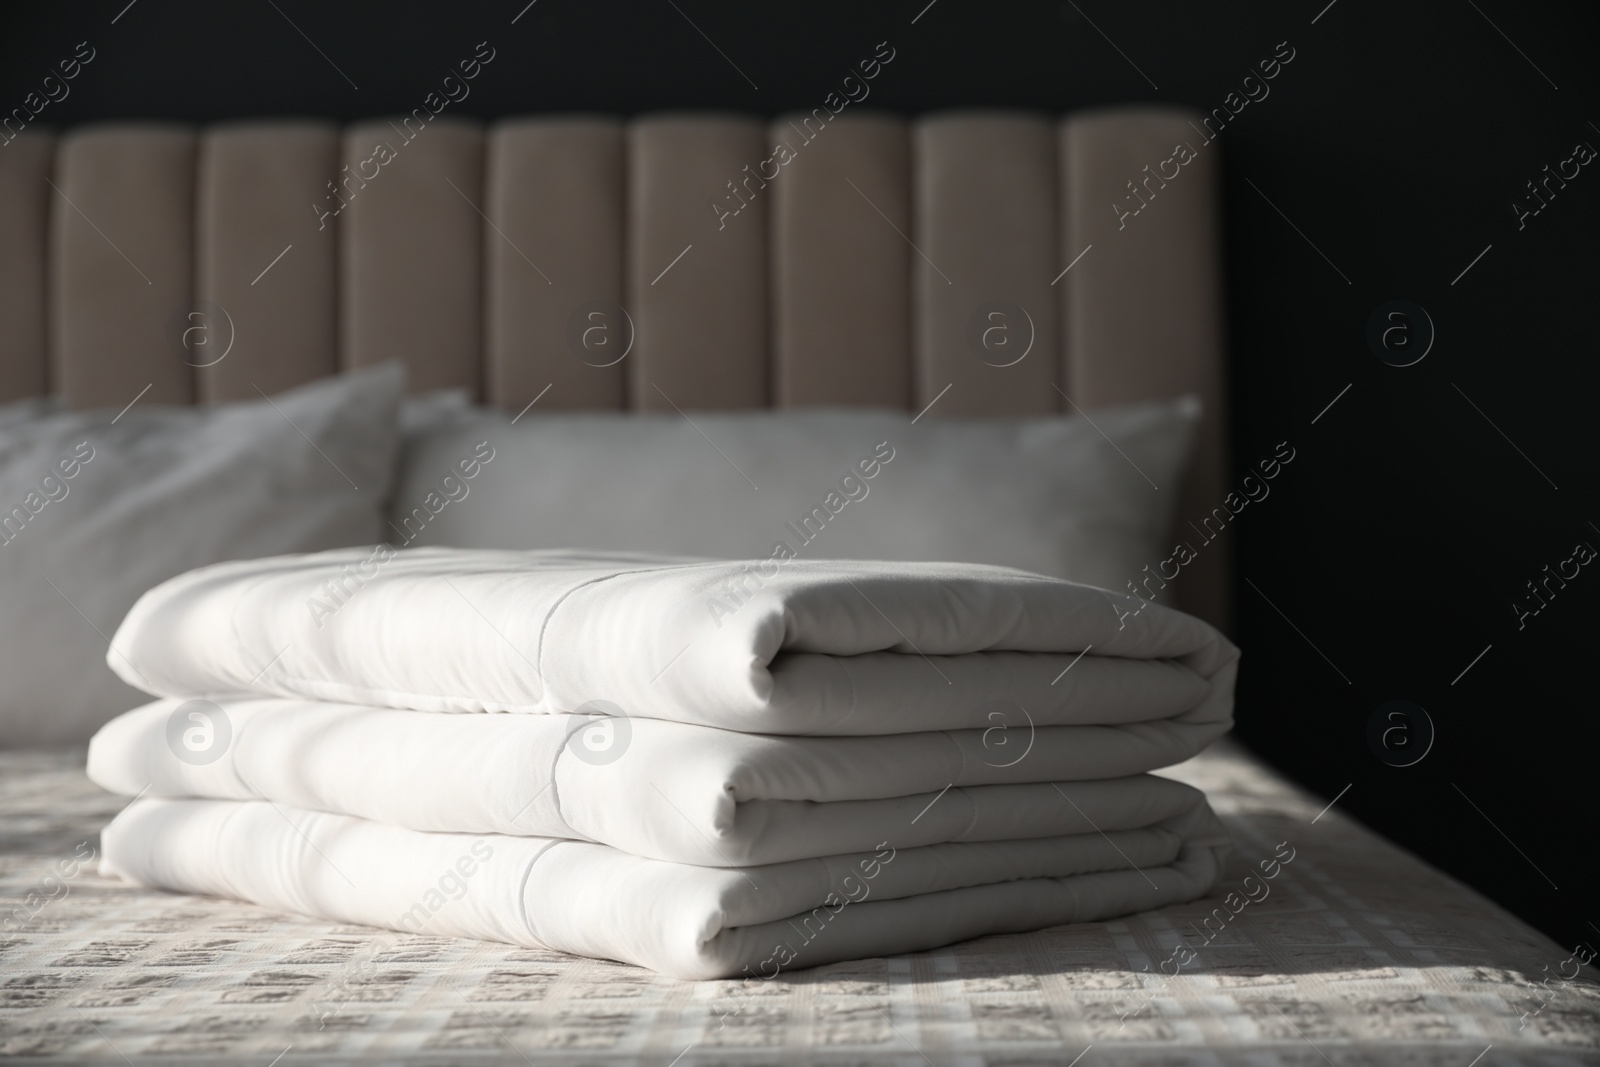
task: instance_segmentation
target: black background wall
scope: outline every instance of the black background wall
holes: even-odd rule
[[[1162,0],[998,4],[958,0],[793,4],[684,0],[312,4],[309,0],[135,0],[10,9],[0,32],[0,107],[17,107],[53,65],[87,39],[97,57],[38,120],[57,125],[124,116],[206,120],[285,113],[350,119],[410,109],[483,39],[499,53],[454,112],[485,116],[567,108],[627,113],[670,107],[722,107],[764,113],[817,106],[851,65],[884,39],[898,50],[867,103],[909,113],[960,105],[1025,106],[1057,111],[1099,102],[1164,101],[1214,108],[1285,40],[1297,57],[1224,131],[1235,467],[1242,470],[1288,439],[1299,456],[1229,530],[1239,567],[1237,637],[1244,650],[1239,735],[1306,786],[1494,898],[1561,941],[1600,943],[1593,767],[1599,750],[1600,564],[1567,563],[1539,609],[1524,583],[1563,569],[1581,541],[1600,549],[1595,322],[1600,162],[1579,167],[1521,226],[1512,205],[1584,143],[1600,149],[1597,11],[1593,4],[1488,0],[1182,3]],[[1391,367],[1367,343],[1369,318],[1393,299],[1424,308],[1436,335],[1422,362]],[[1434,739],[1413,709],[1368,731],[1376,710],[1396,699],[1426,709]],[[1426,326],[1414,310],[1389,341],[1423,345]]]

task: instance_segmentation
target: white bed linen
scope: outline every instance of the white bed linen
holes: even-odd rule
[[[1173,720],[1224,728],[1229,724],[1238,650],[1201,620],[1134,597],[1004,568],[981,565],[793,560],[784,564],[686,561],[570,553],[419,549],[396,552],[384,546],[216,565],[167,581],[141,597],[114,637],[108,660],[128,681],[162,697],[250,691],[336,702],[438,711],[564,712],[598,699],[613,702],[628,714],[769,734],[877,734],[990,726],[997,704],[1023,707],[1036,725],[1141,720],[1180,684],[1193,693]]]
[[[892,836],[873,852],[741,869],[699,867],[636,857],[605,845],[548,839],[424,833],[353,818],[258,802],[145,798],[135,801],[104,830],[102,871],[140,884],[253,901],[261,905],[340,921],[548,948],[635,963],[681,978],[768,977],[791,967],[925,949],[989,933],[1020,931],[1150,909],[1200,896],[1214,883],[1227,835],[1204,805],[1150,829],[1033,840],[901,848]]]
[[[1193,749],[1197,742],[1168,721],[1111,726],[1011,727],[869,737],[795,737],[756,735],[648,718],[600,725],[586,716],[443,715],[278,699],[221,698],[215,702],[228,724],[213,738],[222,750],[210,762],[197,763],[168,730],[175,715],[186,730],[188,701],[165,699],[127,713],[103,728],[89,745],[88,773],[97,784],[124,795],[260,800],[361,817],[417,830],[525,835],[598,841],[644,857],[713,866],[762,864],[871,849],[891,836],[901,848],[943,842],[1018,839],[1143,828],[1203,805],[1201,793],[1175,781],[1139,773],[1172,762],[1175,749]],[[612,747],[598,750],[585,746],[586,731],[600,731]]]

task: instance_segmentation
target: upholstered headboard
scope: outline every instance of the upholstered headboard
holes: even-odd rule
[[[663,114],[627,121],[595,116],[537,116],[481,125],[417,114],[343,128],[311,120],[232,123],[205,128],[128,122],[79,128],[58,137],[31,130],[0,148],[0,400],[54,392],[78,408],[249,399],[347,368],[402,358],[415,391],[459,385],[506,409],[715,409],[872,404],[940,416],[1032,415],[1195,392],[1207,406],[1197,463],[1187,485],[1151,488],[1180,495],[1179,519],[1206,515],[1222,499],[1225,412],[1216,149],[1194,115],[1161,108],[1114,108],[1054,118],[1023,112],[952,112],[910,121],[886,114],[817,112],[772,120],[724,114]],[[1224,554],[1212,550],[1184,571],[1179,602],[1213,620],[1226,621]]]

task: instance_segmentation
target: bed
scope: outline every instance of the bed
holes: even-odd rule
[[[341,371],[400,358],[416,391],[458,386],[519,418],[556,410],[697,411],[869,404],[924,415],[1027,416],[1194,393],[1206,406],[1178,514],[1207,515],[1228,488],[1217,149],[1198,115],[1166,109],[1121,107],[1066,116],[964,111],[909,121],[890,115],[786,116],[770,123],[738,115],[540,116],[481,126],[418,114],[343,128],[306,121],[232,123],[206,129],[122,123],[16,139],[0,163],[0,393],[8,400],[53,392],[80,409],[250,400]],[[1242,1062],[1574,1063],[1600,1058],[1600,995],[1579,957],[1286,783],[1237,747],[1223,746],[1170,772],[1207,790],[1238,844],[1218,891],[1203,901],[1130,917],[783,975],[753,995],[736,983],[672,981],[636,968],[484,943],[401,936],[273,914],[247,905],[126,888],[96,874],[97,830],[123,804],[86,781],[81,750],[4,753],[2,875],[15,923],[0,949],[0,1050],[48,1062],[228,1059],[672,1063],[896,1060],[903,1063]],[[1174,582],[1181,607],[1226,627],[1228,572],[1225,541]],[[1249,903],[1229,891],[1262,863],[1276,864],[1271,894]],[[1162,970],[1182,944],[1197,961],[1176,978]],[[768,170],[775,141],[806,165]]]

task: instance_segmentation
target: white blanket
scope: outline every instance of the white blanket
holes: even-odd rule
[[[1144,828],[1201,806],[1201,794],[1178,782],[1139,773],[1176,761],[1208,739],[1215,728],[1163,721],[1105,726],[1028,727],[1022,723],[971,730],[864,737],[803,737],[756,735],[653,719],[598,721],[571,715],[444,715],[280,699],[220,697],[212,704],[163,699],[125,714],[103,728],[89,745],[88,772],[96,784],[126,795],[258,800],[356,816],[417,830],[524,835],[597,841],[649,858],[713,866],[762,864],[868,850],[887,838],[906,848],[944,842],[1020,839]],[[216,752],[195,753],[183,745],[197,722]],[[189,720],[193,710],[226,722]]]
[[[769,977],[793,967],[936,947],[972,937],[1110,917],[1192,899],[1206,892],[1216,877],[1226,835],[1205,805],[1144,829],[1029,840],[904,848],[891,836],[871,852],[739,869],[701,867],[640,858],[600,844],[534,838],[427,833],[263,802],[143,798],[131,804],[103,833],[103,870],[141,884],[237,899],[330,919],[433,934],[494,940],[622,960],[682,978]]]
[[[380,548],[213,565],[165,582],[141,597],[113,639],[108,661],[128,682],[161,697],[252,691],[335,702],[437,711],[565,712],[601,699],[635,715],[755,732],[791,734],[880,734],[993,726],[992,712],[1024,713],[1035,726],[1175,720],[1224,730],[1230,720],[1237,650],[1207,623],[1137,598],[1003,568],[972,565],[830,561],[690,562],[566,553]]]

